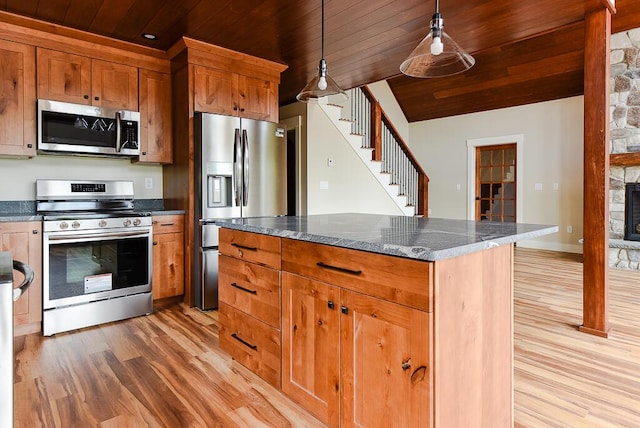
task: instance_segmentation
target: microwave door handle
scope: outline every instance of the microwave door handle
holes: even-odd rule
[[[240,131],[237,127],[235,130],[234,142],[233,159],[233,186],[234,190],[235,206],[241,206],[242,190],[241,191],[242,181],[242,161]]]
[[[249,182],[249,172],[250,158],[247,131],[243,129],[243,136],[242,140],[243,146],[243,206],[247,206],[248,202]]]
[[[115,135],[116,141],[115,147],[117,153],[120,153],[122,148],[122,123],[121,114],[119,111],[115,113],[116,131],[116,137]]]

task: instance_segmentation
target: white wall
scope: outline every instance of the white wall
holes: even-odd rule
[[[307,214],[342,213],[350,212],[359,213],[372,213],[398,215],[402,215],[401,211],[361,160],[321,108],[316,103],[308,103],[307,108],[306,140],[307,144]],[[333,166],[329,168],[327,161],[330,157],[333,161]],[[328,189],[320,189],[321,183],[326,183]]]
[[[409,124],[409,146],[429,176],[429,204],[432,217],[466,219],[469,193],[475,189],[467,189],[467,140],[520,134],[524,135],[522,171],[518,171],[518,180],[523,180],[524,194],[517,196],[522,198],[523,209],[522,218],[523,223],[554,224],[560,226],[560,232],[534,240],[519,242],[521,246],[576,252],[583,251],[577,240],[582,238],[583,140],[583,96],[547,102],[413,123]],[[535,183],[542,184],[542,190],[535,190]],[[567,234],[567,226],[572,226],[573,232]],[[558,190],[553,190],[554,183],[558,183]]]
[[[95,179],[134,180],[135,199],[162,199],[162,167],[157,165],[143,165],[133,164],[127,159],[98,158],[86,157],[43,155],[39,155],[31,159],[18,159],[0,158],[0,201],[35,200],[35,179]],[[151,178],[153,189],[145,189],[145,178]]]

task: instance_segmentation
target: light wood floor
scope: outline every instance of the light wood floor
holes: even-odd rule
[[[44,338],[36,334],[15,338],[15,427],[109,427],[320,426],[318,422],[290,400],[237,364],[217,348],[217,315],[176,305],[147,316]],[[515,418],[517,427],[640,427],[640,273],[612,270],[610,277],[610,315],[612,331],[608,340],[578,332],[576,328],[581,322],[582,265],[579,256],[518,248],[516,252],[515,280]]]

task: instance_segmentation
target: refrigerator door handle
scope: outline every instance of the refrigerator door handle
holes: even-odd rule
[[[242,173],[243,172],[242,155],[241,151],[242,149],[242,143],[240,137],[240,131],[237,127],[235,130],[234,142],[233,161],[233,186],[234,190],[235,206],[240,206],[242,202],[242,195],[243,193],[242,188],[243,184]]]
[[[250,163],[249,158],[250,157],[248,140],[247,131],[243,130],[242,138],[243,150],[243,206],[247,206],[248,201],[249,183],[249,167]]]

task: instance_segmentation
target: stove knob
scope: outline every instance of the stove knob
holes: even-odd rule
[[[60,229],[67,229],[69,226],[67,222],[64,221],[59,224]]]
[[[100,220],[98,224],[99,227],[105,227],[107,226],[107,222],[104,220]]]
[[[134,219],[133,224],[135,226],[139,226],[141,224],[141,220],[139,219]]]
[[[123,224],[126,228],[127,227],[131,226],[131,221],[130,219],[125,219],[127,220],[124,220]]]
[[[72,228],[77,229],[80,227],[80,223],[78,221],[74,221],[72,224]]]

